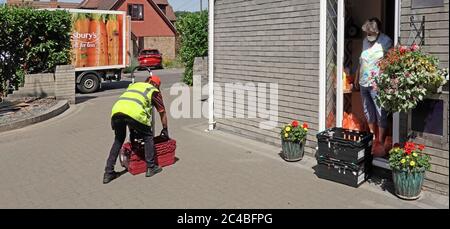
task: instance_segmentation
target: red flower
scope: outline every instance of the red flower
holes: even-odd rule
[[[417,44],[413,44],[410,48],[410,50],[414,52],[415,51],[419,50],[420,48]]]
[[[425,147],[422,143],[421,145],[418,146],[418,149],[421,151],[423,151]]]
[[[298,127],[299,124],[298,121],[295,120],[290,124],[294,127]]]
[[[416,149],[416,147],[414,143],[412,142],[408,142],[404,144],[406,145],[403,147],[407,150],[411,150],[411,151]]]
[[[307,123],[305,123],[301,126],[304,128],[308,128],[309,127]]]
[[[400,53],[403,54],[407,52],[408,50],[409,49],[405,46],[401,46],[399,49]]]
[[[405,149],[406,154],[409,155],[413,152],[412,151],[411,149]]]

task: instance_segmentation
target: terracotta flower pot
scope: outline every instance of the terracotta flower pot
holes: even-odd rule
[[[289,162],[294,162],[302,160],[302,159],[304,155],[304,149],[306,141],[306,138],[305,140],[297,142],[288,141],[282,140],[282,153],[283,159]]]
[[[425,174],[425,170],[418,171],[414,172],[398,170],[397,168],[392,170],[395,193],[399,198],[407,200],[415,200],[420,198],[422,188]]]

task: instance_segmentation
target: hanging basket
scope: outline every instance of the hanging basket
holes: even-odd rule
[[[306,138],[305,140],[297,142],[288,141],[282,140],[282,156],[285,161],[292,162],[296,162],[302,160],[302,159],[304,155],[304,149],[306,141]]]
[[[393,169],[392,173],[393,175],[393,180],[395,189],[395,193],[399,198],[407,200],[415,200],[420,198],[425,174],[425,170],[421,171],[414,172],[398,170],[399,169]]]

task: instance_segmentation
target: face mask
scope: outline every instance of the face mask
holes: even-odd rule
[[[372,36],[367,36],[368,41],[372,42],[376,41],[378,36],[376,35]]]

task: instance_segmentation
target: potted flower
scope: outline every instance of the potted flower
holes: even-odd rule
[[[419,199],[423,183],[425,172],[431,168],[429,156],[424,154],[423,151],[425,147],[422,145],[417,145],[412,142],[405,143],[403,149],[397,146],[390,150],[389,155],[389,164],[392,169],[393,179],[395,190],[395,194],[402,199],[412,200]]]
[[[294,120],[292,123],[284,126],[281,131],[282,147],[282,155],[284,160],[291,162],[300,161],[303,157],[304,153],[304,149],[306,141],[306,138],[308,130],[308,124],[306,123],[300,126],[298,121]]]
[[[439,69],[439,60],[434,56],[424,53],[417,44],[409,47],[405,46],[399,46],[392,48],[379,64],[381,74],[374,78],[374,86],[378,92],[377,103],[386,110],[393,113],[398,112],[406,112],[416,107],[419,102],[423,100],[426,96],[436,93],[446,82],[446,77],[448,74],[448,69]]]

